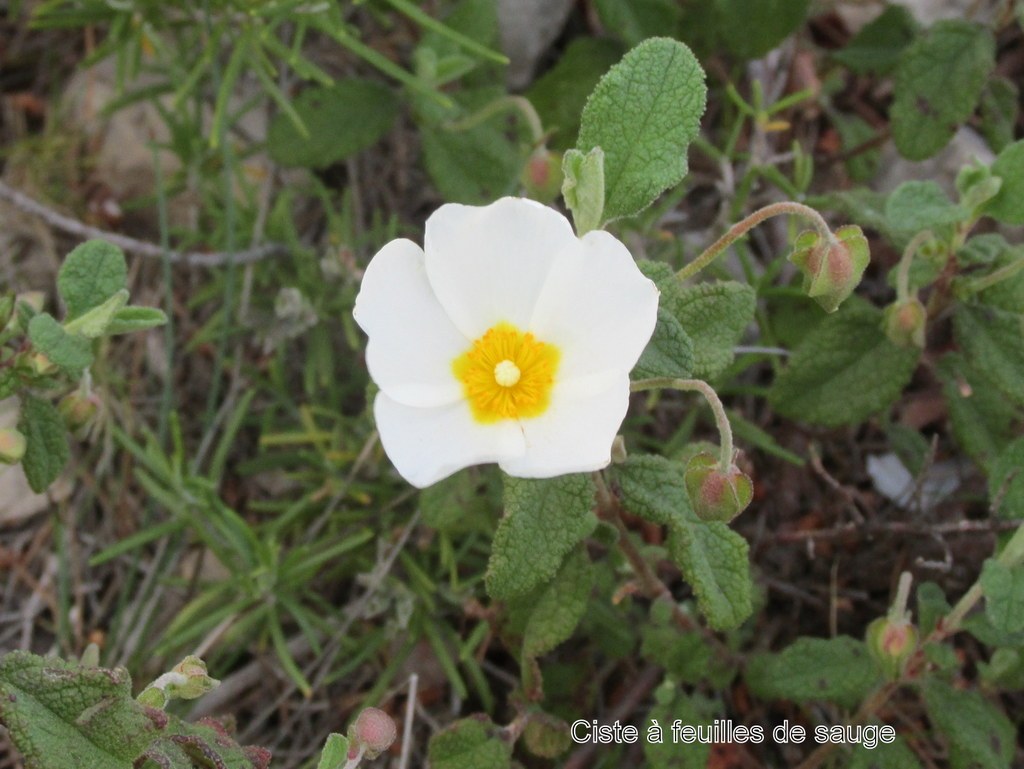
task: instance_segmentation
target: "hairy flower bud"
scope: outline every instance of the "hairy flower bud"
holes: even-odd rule
[[[911,297],[902,301],[898,301],[886,308],[884,315],[884,326],[887,337],[896,345],[904,348],[917,347],[923,349],[925,345],[925,329],[927,318],[927,312],[923,304],[915,297]]]
[[[359,715],[348,731],[349,747],[349,758],[353,758],[361,753],[370,759],[375,758],[390,747],[397,737],[397,729],[394,721],[388,714],[378,708],[370,707],[363,710]]]
[[[687,464],[684,474],[684,480],[693,509],[702,520],[727,522],[733,519],[749,505],[752,499],[753,488],[751,479],[733,464],[726,473],[722,471],[718,458],[709,453],[699,453],[692,457]]]
[[[70,431],[76,432],[86,427],[91,423],[99,408],[99,399],[93,394],[86,396],[76,390],[64,396],[58,404],[58,410]]]
[[[562,178],[562,158],[559,153],[553,152],[542,146],[536,149],[530,156],[521,175],[521,182],[529,197],[544,203],[549,203],[555,200],[561,192]]]
[[[26,447],[26,440],[24,435],[18,430],[14,428],[0,428],[0,464],[6,464],[11,465],[20,462],[25,453]]]
[[[823,241],[816,231],[805,231],[798,236],[794,244],[794,250],[788,259],[800,269],[804,277],[803,288],[826,312],[833,312],[850,295],[858,284],[870,260],[868,243],[860,228],[854,224],[838,228],[828,243]]]
[[[899,677],[907,661],[916,648],[918,640],[918,630],[907,620],[882,617],[873,621],[868,627],[866,634],[866,641],[870,652],[890,678],[894,680]]]

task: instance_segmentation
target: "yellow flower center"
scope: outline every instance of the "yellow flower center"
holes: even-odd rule
[[[507,419],[520,419],[536,417],[542,414],[548,407],[560,356],[559,350],[553,345],[537,340],[532,333],[520,331],[509,323],[501,322],[492,327],[476,340],[468,350],[453,360],[452,371],[461,384],[475,420],[482,423],[492,423]]]

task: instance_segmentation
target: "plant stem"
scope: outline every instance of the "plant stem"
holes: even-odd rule
[[[910,269],[916,252],[927,242],[933,238],[931,231],[927,230],[917,233],[903,251],[898,267],[897,278],[897,298],[899,302],[905,301],[909,296],[910,291],[909,284]]]
[[[666,388],[684,391],[698,392],[702,394],[713,412],[721,443],[720,454],[720,467],[723,472],[728,473],[732,466],[733,458],[733,438],[730,424],[723,405],[714,389],[706,381],[695,379],[675,379],[668,376],[641,380],[631,383],[630,391],[637,392]]]
[[[445,127],[450,131],[459,132],[470,130],[494,115],[504,111],[515,109],[523,116],[530,130],[532,139],[538,145],[544,140],[544,132],[541,119],[530,101],[523,96],[515,95],[506,95],[497,98],[490,102],[474,113],[462,119],[446,123]]]
[[[735,224],[724,234],[695,259],[677,272],[676,277],[681,281],[689,278],[701,271],[717,258],[727,247],[754,227],[769,218],[785,214],[800,216],[810,221],[824,241],[831,242],[834,238],[828,225],[819,213],[806,205],[790,201],[783,201],[768,205],[754,212]]]
[[[988,275],[971,281],[967,284],[967,288],[970,293],[979,293],[1013,276],[1024,268],[1024,257],[1020,257]]]

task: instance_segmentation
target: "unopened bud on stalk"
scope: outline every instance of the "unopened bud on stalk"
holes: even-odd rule
[[[85,395],[76,390],[66,395],[58,404],[58,410],[70,431],[76,432],[86,427],[91,423],[99,408],[99,400],[95,394]]]
[[[695,512],[702,520],[727,522],[733,519],[749,505],[752,499],[753,488],[751,479],[733,463],[727,471],[723,471],[717,457],[709,453],[700,453],[693,456],[687,464],[684,474],[684,480],[691,503]]]
[[[552,152],[542,145],[532,152],[521,174],[521,182],[529,197],[544,203],[549,203],[555,200],[561,192],[562,178],[562,158],[560,153]]]
[[[906,662],[917,647],[918,637],[918,630],[905,619],[893,619],[889,617],[882,617],[875,620],[867,627],[866,640],[870,653],[880,664],[888,677],[894,680],[899,677]]]
[[[349,750],[348,759],[353,759],[361,754],[367,758],[371,759],[375,758],[390,747],[396,739],[397,729],[394,721],[387,713],[377,708],[371,707],[363,710],[348,730]]]
[[[789,260],[800,269],[804,277],[803,288],[826,312],[833,312],[856,288],[870,260],[868,241],[856,224],[839,227],[827,242],[823,242],[820,234],[815,231],[805,231],[798,236]]]
[[[925,330],[927,318],[927,312],[925,306],[915,297],[911,297],[902,301],[898,301],[886,308],[884,315],[884,326],[887,337],[896,345],[905,348],[916,347],[923,349],[925,345]]]
[[[18,430],[14,428],[0,428],[0,463],[10,465],[20,462],[24,456],[26,448],[26,440],[24,435]]]

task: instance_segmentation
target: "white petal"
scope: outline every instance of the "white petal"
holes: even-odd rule
[[[426,270],[433,290],[452,321],[468,338],[476,339],[499,321],[506,321],[522,329],[529,323],[535,304],[557,254],[578,242],[569,222],[556,211],[533,201],[517,198],[503,198],[483,208],[454,204],[443,205],[427,219],[425,233]]]
[[[461,385],[452,373],[451,362],[472,345],[450,321],[432,291],[425,272],[423,251],[413,241],[398,239],[387,244],[372,259],[366,270],[353,312],[354,318],[369,337],[366,358],[371,377],[381,389],[397,401],[413,406],[435,406],[454,402],[462,397]]]
[[[599,470],[609,464],[612,443],[626,414],[629,401],[629,378],[626,372],[609,372],[599,377],[603,386],[595,387],[595,377],[591,377],[583,387],[578,383],[560,383],[555,387],[549,409],[541,416],[520,422],[526,442],[525,455],[500,461],[501,468],[510,475],[521,477],[550,477],[567,473]]]
[[[425,408],[410,407],[397,402],[382,392],[376,398],[374,406],[375,418],[383,447],[399,473],[412,485],[424,488],[467,466],[503,460],[520,455],[524,452],[524,439],[518,423],[511,420],[488,425],[478,423],[472,418],[468,405],[463,401],[441,407]]]
[[[561,351],[558,380],[574,378],[604,371],[632,369],[650,338],[655,327],[659,293],[653,282],[643,276],[626,247],[609,233],[593,230],[577,242],[578,246],[560,255],[548,277],[529,328],[542,341],[555,344]]]

